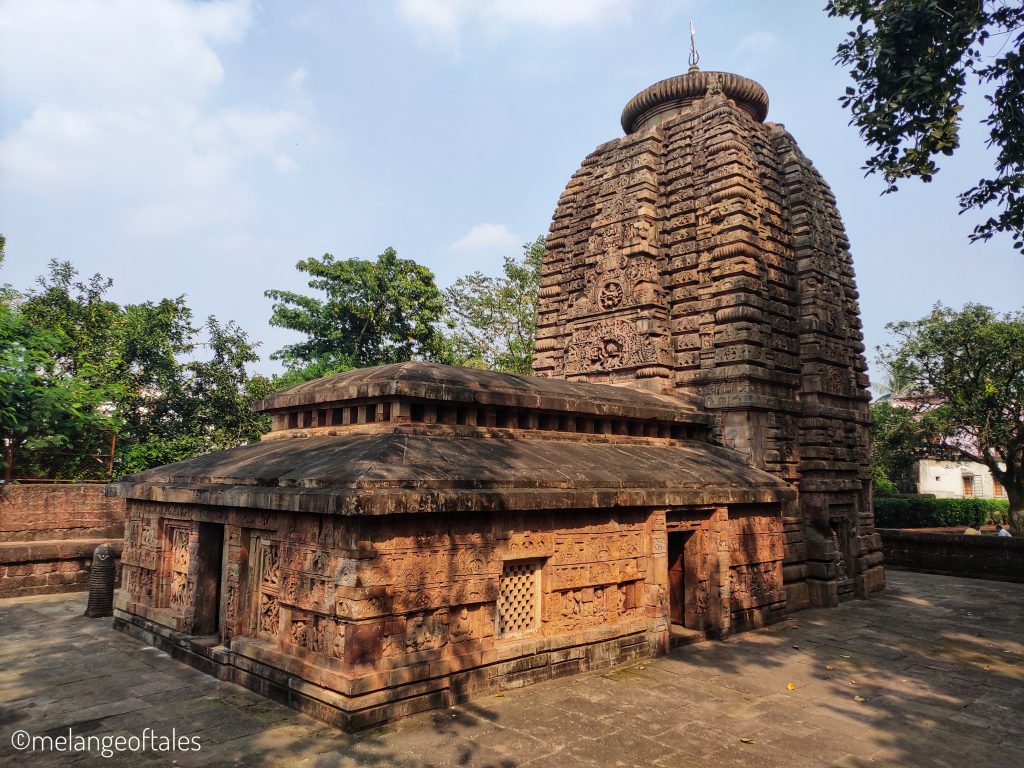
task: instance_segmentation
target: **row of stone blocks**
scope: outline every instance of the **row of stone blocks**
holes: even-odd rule
[[[106,540],[120,553],[123,535],[125,507],[123,499],[104,497],[104,485],[71,483],[53,484],[15,484],[0,488],[0,598],[87,590],[93,551]]]
[[[992,536],[968,536],[957,533],[946,533],[911,530],[880,529],[886,565],[890,567],[947,575],[1019,582],[1024,582],[1024,539]]]
[[[656,654],[660,649],[647,633],[632,633],[584,645],[554,645],[526,655],[448,672],[426,679],[413,675],[406,682],[397,677],[392,687],[355,696],[348,696],[309,682],[298,675],[258,660],[253,649],[247,649],[245,655],[222,646],[209,646],[155,623],[115,610],[114,627],[149,645],[162,649],[173,657],[220,679],[233,682],[330,724],[348,731],[361,730],[423,711],[449,706],[488,694],[529,685],[546,680],[604,668]]]
[[[82,591],[87,590],[93,553],[97,546],[104,543],[104,539],[63,540],[50,541],[14,542],[0,543],[0,598],[18,597],[65,592]],[[122,541],[117,539],[109,541],[119,554]]]

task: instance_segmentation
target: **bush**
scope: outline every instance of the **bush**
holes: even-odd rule
[[[991,519],[1005,521],[1009,506],[1007,500],[993,499],[965,499],[913,496],[909,497],[879,497],[874,500],[875,525],[879,528],[900,528],[979,527]]]

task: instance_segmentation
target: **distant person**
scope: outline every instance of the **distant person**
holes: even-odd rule
[[[996,524],[996,535],[1003,537],[1012,537],[1012,535],[1008,529],[1001,524]]]
[[[964,530],[964,535],[973,536],[981,535],[981,532],[979,530],[972,527],[967,527],[965,531]]]

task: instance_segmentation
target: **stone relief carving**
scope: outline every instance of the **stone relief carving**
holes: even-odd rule
[[[638,368],[642,366],[667,362],[667,352],[661,349],[660,339],[639,334],[632,323],[619,319],[601,321],[596,324],[574,330],[567,347],[565,369],[567,376],[626,368]]]
[[[255,536],[252,542],[252,550],[249,561],[257,566],[256,583],[252,586],[255,592],[256,620],[256,636],[272,639],[276,639],[280,628],[279,613],[280,584],[281,580],[280,567],[280,546],[278,542]]]
[[[654,260],[643,255],[621,255],[605,254],[600,259],[597,266],[590,269],[582,280],[582,290],[570,299],[567,318],[575,318],[622,308],[657,303],[663,295],[659,282],[658,266]]]
[[[406,621],[405,650],[409,653],[426,650],[432,650],[444,644],[447,626],[441,619],[439,614],[418,614]]]
[[[191,605],[192,599],[193,587],[186,574],[177,572],[173,572],[171,579],[171,583],[169,597],[169,604],[171,608],[180,611],[184,611]]]
[[[449,628],[449,638],[452,643],[457,643],[466,641],[474,638],[476,634],[475,623],[475,611],[471,611],[469,607],[464,606],[453,611],[450,621]]]
[[[279,563],[279,547],[276,545],[265,545],[261,547],[261,558],[260,569],[263,584],[276,587],[279,583],[280,578]]]
[[[277,599],[271,595],[261,593],[260,597],[258,622],[259,620],[258,633],[263,636],[274,638],[277,636],[279,628],[279,604]]]
[[[184,528],[174,528],[173,532],[171,561],[174,568],[179,569],[184,569],[188,567],[189,549],[189,530]]]

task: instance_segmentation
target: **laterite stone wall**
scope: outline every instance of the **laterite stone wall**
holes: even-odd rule
[[[104,541],[109,541],[119,553],[123,537],[125,506],[124,499],[104,497],[102,485],[55,484],[51,485],[23,485],[13,484],[0,491],[0,598],[86,590],[93,551]]]
[[[886,565],[890,567],[946,575],[1007,581],[1024,582],[1024,539],[990,536],[981,536],[896,529],[879,529],[882,541]]]

